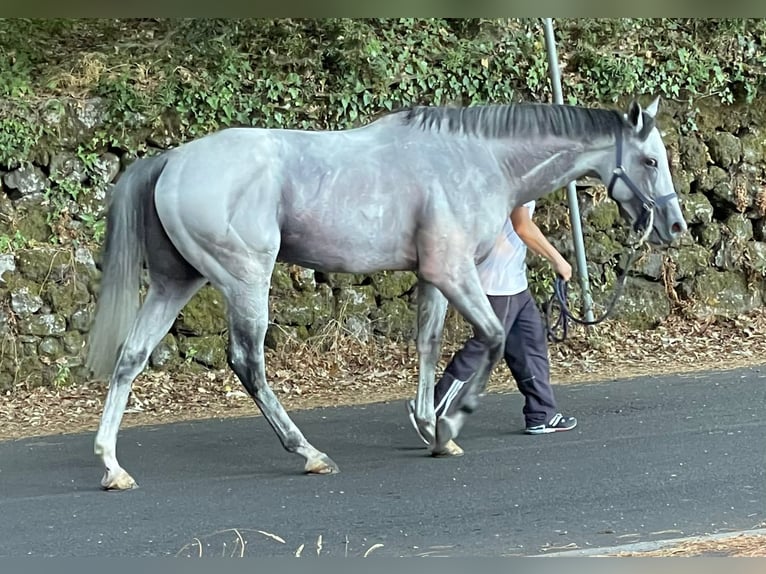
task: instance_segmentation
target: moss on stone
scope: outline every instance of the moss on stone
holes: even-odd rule
[[[381,305],[375,309],[371,315],[373,323],[373,328],[375,332],[390,338],[401,340],[402,339],[411,339],[415,337],[417,328],[416,309],[407,300],[400,298],[395,298],[382,301]]]
[[[283,351],[291,345],[301,341],[305,339],[298,327],[294,326],[271,323],[267,330],[264,343],[265,347],[277,351]]]
[[[590,226],[596,230],[601,231],[605,231],[613,227],[620,218],[619,210],[615,202],[610,200],[606,200],[598,203],[591,209],[587,215],[587,221]]]
[[[18,270],[24,277],[41,285],[48,280],[56,280],[63,275],[62,268],[65,268],[70,259],[70,255],[67,251],[54,249],[40,248],[33,248],[31,249],[24,249],[16,251],[16,263]]]
[[[681,137],[679,144],[680,152],[682,163],[686,169],[695,174],[703,173],[707,169],[709,153],[708,149],[704,141],[695,135],[685,137]]]
[[[705,173],[702,174],[698,180],[699,189],[704,192],[711,192],[718,186],[724,184],[728,184],[730,180],[729,174],[722,168],[716,165],[711,165]]]
[[[313,313],[311,323],[306,331],[308,336],[317,334],[322,331],[333,318],[334,310],[334,295],[332,290],[328,284],[317,284],[316,290],[313,294]]]
[[[317,328],[328,321],[332,316],[333,312],[332,293],[328,285],[318,285],[316,291],[290,291],[277,298],[273,298],[271,302],[271,317],[272,321],[281,325],[303,326],[307,328],[313,325]]]
[[[23,356],[19,358],[16,369],[13,373],[16,384],[22,384],[30,388],[43,386],[46,382],[44,375],[43,365],[36,356]]]
[[[173,335],[168,333],[155,348],[150,355],[150,364],[152,368],[164,370],[177,366],[181,361],[178,343]]]
[[[66,320],[63,316],[54,314],[40,314],[21,319],[18,324],[18,330],[21,334],[37,336],[43,337],[48,336],[61,336],[66,330]]]
[[[739,162],[742,156],[742,145],[739,139],[734,134],[724,131],[714,133],[709,139],[708,144],[711,158],[720,167],[727,168]]]
[[[381,271],[370,276],[377,295],[384,299],[391,299],[399,297],[408,292],[415,286],[418,280],[416,274],[412,272],[396,271]]]
[[[181,312],[176,324],[176,328],[184,333],[198,336],[224,333],[227,327],[226,310],[226,305],[221,293],[210,285],[205,285],[192,299]]]
[[[714,213],[713,207],[708,198],[703,193],[693,193],[683,197],[682,207],[682,211],[687,223],[691,225],[700,223],[707,224],[712,221]]]
[[[760,127],[755,127],[751,132],[744,135],[740,138],[742,149],[742,159],[746,162],[755,165],[761,165],[766,163],[766,137]]]
[[[728,216],[724,223],[731,233],[732,237],[737,240],[743,242],[753,238],[753,225],[751,220],[740,213],[735,213]]]
[[[85,341],[81,333],[74,331],[68,331],[62,335],[61,340],[64,352],[70,356],[78,356],[84,353]]]
[[[47,357],[54,360],[62,356],[63,352],[63,347],[60,341],[54,337],[44,337],[40,342],[38,346],[38,355]]]
[[[280,294],[289,292],[293,289],[292,280],[289,273],[288,265],[282,262],[277,262],[272,273],[271,282],[271,294]]]
[[[368,316],[372,310],[376,307],[375,293],[373,285],[366,285],[362,286],[350,286],[339,289],[335,298],[335,318],[339,319],[354,316]]]
[[[11,390],[15,384],[19,366],[15,360],[11,357],[3,356],[0,359],[0,391]]]
[[[38,294],[39,286],[33,282],[27,280],[22,277],[18,277],[15,281],[13,281],[8,293],[10,302],[10,310],[19,318],[27,317],[37,312],[43,307],[44,301]]]
[[[313,269],[306,268],[296,265],[291,265],[288,269],[292,283],[292,287],[301,291],[313,291],[316,287],[315,273]]]
[[[322,274],[318,274],[317,280],[325,282],[334,289],[358,285],[364,282],[366,278],[366,276],[362,274],[342,273],[324,273]]]
[[[663,254],[655,251],[648,251],[650,252],[643,253],[639,259],[635,262],[633,267],[634,271],[652,279],[658,279],[662,276],[663,268]]]
[[[675,169],[671,174],[672,183],[677,194],[683,198],[691,193],[691,184],[695,177],[692,173],[684,169]]]
[[[720,224],[711,222],[707,224],[703,224],[694,229],[693,232],[701,246],[709,250],[720,241],[722,236]]]
[[[92,319],[93,305],[88,305],[77,309],[69,316],[69,327],[85,334],[89,329]]]
[[[750,289],[745,278],[741,274],[729,271],[719,271],[708,269],[699,274],[694,280],[692,288],[692,304],[689,310],[693,316],[704,319],[713,316],[732,318],[742,313],[748,312],[761,304],[761,298],[758,292]]]
[[[766,277],[766,243],[757,241],[747,243],[747,252],[749,263],[749,267],[754,271],[762,276]]]
[[[676,279],[681,280],[694,276],[698,273],[709,267],[710,251],[702,246],[695,244],[671,250],[671,257],[676,266],[675,273]]]
[[[714,252],[712,258],[712,262],[715,267],[726,271],[739,272],[743,269],[745,261],[744,257],[746,245],[744,242],[728,237],[723,237],[721,242],[714,248]]]
[[[23,239],[29,242],[46,243],[50,240],[52,232],[47,220],[47,213],[43,208],[37,209],[26,209],[22,212],[17,213],[14,223],[14,233],[18,233]]]
[[[613,238],[610,234],[602,233],[592,234],[594,235],[587,234],[584,238],[586,258],[589,262],[603,264],[611,261],[625,251],[625,247]]]
[[[671,309],[670,302],[662,284],[638,278],[628,278],[621,298],[617,308],[616,316],[630,325],[638,329],[647,329],[653,327],[669,316]]]
[[[91,296],[86,284],[79,280],[73,280],[63,285],[50,282],[45,284],[43,292],[43,297],[46,302],[51,305],[53,311],[66,317],[71,317],[76,310],[86,305],[90,302]]]
[[[209,368],[218,369],[224,369],[227,365],[227,343],[223,336],[215,335],[206,335],[208,336],[190,337],[183,337],[179,340],[178,345],[180,350],[187,362],[194,362]]]
[[[15,291],[27,291],[35,294],[39,292],[40,288],[39,284],[27,278],[20,273],[8,273],[4,275],[4,282],[0,283],[0,293],[7,295],[9,297]]]

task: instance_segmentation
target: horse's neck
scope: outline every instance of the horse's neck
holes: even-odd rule
[[[503,168],[510,183],[525,201],[538,198],[552,190],[558,189],[570,182],[587,175],[593,175],[604,179],[614,166],[614,138],[600,138],[592,142],[585,142],[581,140],[549,137],[540,137],[539,141],[529,140],[520,141],[516,140],[499,142],[497,149],[498,159]]]

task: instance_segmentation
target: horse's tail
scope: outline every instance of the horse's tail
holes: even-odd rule
[[[107,215],[105,244],[103,249],[101,282],[96,313],[89,334],[89,347],[86,366],[96,378],[105,378],[110,375],[115,365],[120,348],[128,334],[138,312],[140,283],[146,249],[145,238],[146,217],[145,211],[151,204],[155,185],[167,162],[168,157],[164,154],[150,158],[139,159],[128,168],[112,189]]]

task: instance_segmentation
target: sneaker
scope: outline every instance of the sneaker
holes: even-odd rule
[[[561,432],[570,430],[576,427],[577,421],[575,417],[565,417],[560,413],[556,413],[547,424],[532,426],[525,429],[526,434],[544,434],[556,432]]]
[[[415,401],[411,399],[406,401],[406,407],[408,412],[408,416],[412,426],[422,441],[427,445],[429,445],[429,441],[424,437],[419,428],[416,421],[415,416]]]

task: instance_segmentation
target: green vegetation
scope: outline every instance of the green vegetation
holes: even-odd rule
[[[65,243],[74,238],[99,243],[104,233],[100,204],[106,184],[99,177],[97,158],[108,150],[138,155],[151,152],[150,147],[168,148],[215,130],[235,125],[316,129],[348,128],[366,122],[385,111],[415,104],[461,104],[551,99],[541,21],[537,19],[260,19],[238,20],[206,19],[0,19],[0,169],[10,170],[33,161],[45,166],[52,150],[69,149],[81,165],[81,178],[51,176],[46,198],[52,207],[48,221],[54,242]],[[764,89],[766,22],[759,19],[559,19],[555,23],[566,98],[570,103],[611,104],[636,95],[659,94],[686,108],[684,130],[696,129],[697,102],[704,99],[722,104],[751,103]]]
[[[34,143],[45,135],[36,123],[23,121],[39,101],[54,97],[105,98],[105,121],[88,142],[140,151],[141,144],[127,135],[138,131],[167,131],[179,141],[230,125],[260,125],[269,127],[332,128],[353,126],[385,110],[417,103],[503,102],[529,98],[549,99],[548,75],[540,20],[422,19],[227,20],[205,19],[46,20],[2,19],[0,23],[0,97],[18,111],[0,123],[0,165],[28,160]],[[763,87],[764,52],[759,49],[766,37],[766,24],[762,20],[658,19],[563,19],[555,21],[567,97],[571,103],[610,103],[640,91],[691,102],[702,97],[715,97],[723,103],[751,102]]]

